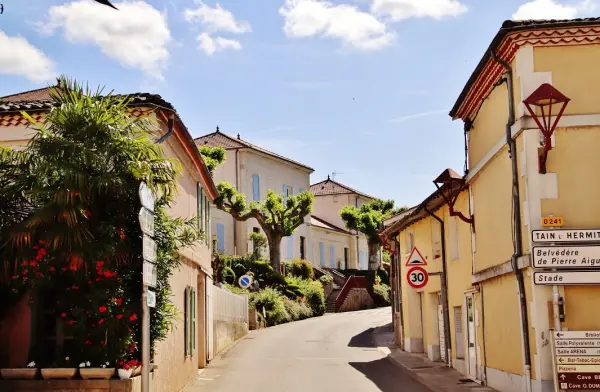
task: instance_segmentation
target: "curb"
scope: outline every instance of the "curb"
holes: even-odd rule
[[[377,350],[384,354],[386,359],[415,381],[419,383],[424,386],[432,392],[443,392],[441,389],[435,388],[428,383],[425,378],[420,376],[409,368],[396,359],[391,355],[391,351],[389,347],[377,347]]]

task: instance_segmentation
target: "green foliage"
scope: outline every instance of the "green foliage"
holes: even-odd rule
[[[383,250],[382,256],[383,262],[383,263],[387,264],[391,264],[392,257],[390,253],[386,250]]]
[[[407,207],[402,207],[398,209],[394,209],[394,200],[385,201],[380,199],[376,199],[362,205],[358,208],[349,204],[341,209],[340,215],[345,224],[346,228],[350,230],[357,230],[367,236],[369,243],[380,244],[380,240],[378,236],[378,232],[382,225],[384,220],[399,212],[407,209]]]
[[[288,271],[291,275],[296,277],[300,277],[304,279],[310,279],[310,280],[314,279],[314,270],[311,263],[305,260],[293,260],[289,265]]]
[[[312,311],[308,305],[304,302],[294,300],[287,298],[283,298],[284,305],[287,312],[290,315],[291,321],[301,320],[312,317]]]
[[[266,318],[268,325],[275,325],[287,322],[291,320],[291,318],[285,307],[284,298],[278,291],[272,288],[267,288],[256,293],[250,293],[249,304],[260,313],[265,309],[266,313]]]
[[[225,283],[224,284],[227,288],[230,291],[235,294],[241,294],[248,293],[248,291],[236,285],[233,285]]]
[[[385,307],[391,305],[390,298],[390,292],[391,290],[389,286],[384,284],[379,284],[374,286],[373,287],[373,301],[377,307]]]
[[[226,152],[224,148],[219,146],[212,147],[208,146],[200,146],[199,149],[201,155],[211,174],[215,171],[213,170],[226,160]]]
[[[292,235],[296,228],[304,222],[304,217],[311,212],[314,200],[312,193],[306,191],[296,195],[287,197],[285,203],[282,196],[271,190],[267,191],[266,199],[260,202],[254,201],[248,205],[243,194],[237,192],[234,186],[224,181],[216,185],[219,195],[215,200],[216,207],[230,214],[238,221],[245,221],[251,218],[255,218],[265,233],[270,249],[270,262],[275,270],[279,270],[280,258],[280,245],[282,237]]]
[[[253,243],[253,248],[252,257],[256,260],[262,259],[262,254],[266,247],[267,243],[267,239],[264,235],[260,233],[253,232],[249,234],[248,239]]]
[[[376,275],[376,280],[378,277],[378,279],[381,284],[388,285],[389,287],[390,283],[389,274],[385,268],[382,267],[378,269]]]
[[[306,302],[311,309],[314,316],[318,316],[324,314],[325,310],[325,298],[323,286],[319,281],[307,280],[297,277],[289,276],[285,278],[288,283],[299,287],[300,291]]]
[[[332,283],[333,282],[333,278],[332,276],[328,274],[323,274],[319,279],[322,285],[327,285]]]
[[[223,282],[231,285],[235,285],[236,283],[236,274],[233,269],[229,267],[225,267],[222,271],[222,275]]]

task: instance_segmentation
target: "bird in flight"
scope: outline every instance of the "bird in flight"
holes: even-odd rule
[[[111,4],[109,0],[94,0],[99,3],[110,7],[116,10],[119,10],[112,4]]]

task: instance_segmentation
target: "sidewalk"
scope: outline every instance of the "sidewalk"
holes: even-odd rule
[[[433,362],[429,360],[423,355],[410,353],[403,351],[397,347],[394,341],[394,334],[391,324],[374,329],[373,341],[380,351],[387,355],[387,358],[417,381],[426,386],[434,392],[496,392],[494,389],[480,385],[472,381],[466,381],[466,377],[462,374],[454,369],[448,367],[442,362]]]

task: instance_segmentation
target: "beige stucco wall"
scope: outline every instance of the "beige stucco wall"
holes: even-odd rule
[[[314,265],[337,268],[340,263],[343,269],[344,263],[344,248],[348,248],[349,255],[353,244],[357,239],[353,236],[334,231],[327,230],[316,226],[311,226],[312,249],[310,253],[314,254]],[[330,246],[334,244],[335,250],[335,264],[333,267],[330,263]],[[356,268],[356,264],[349,256],[348,265],[348,269]],[[324,260],[320,260],[320,243],[323,243],[324,247]]]

